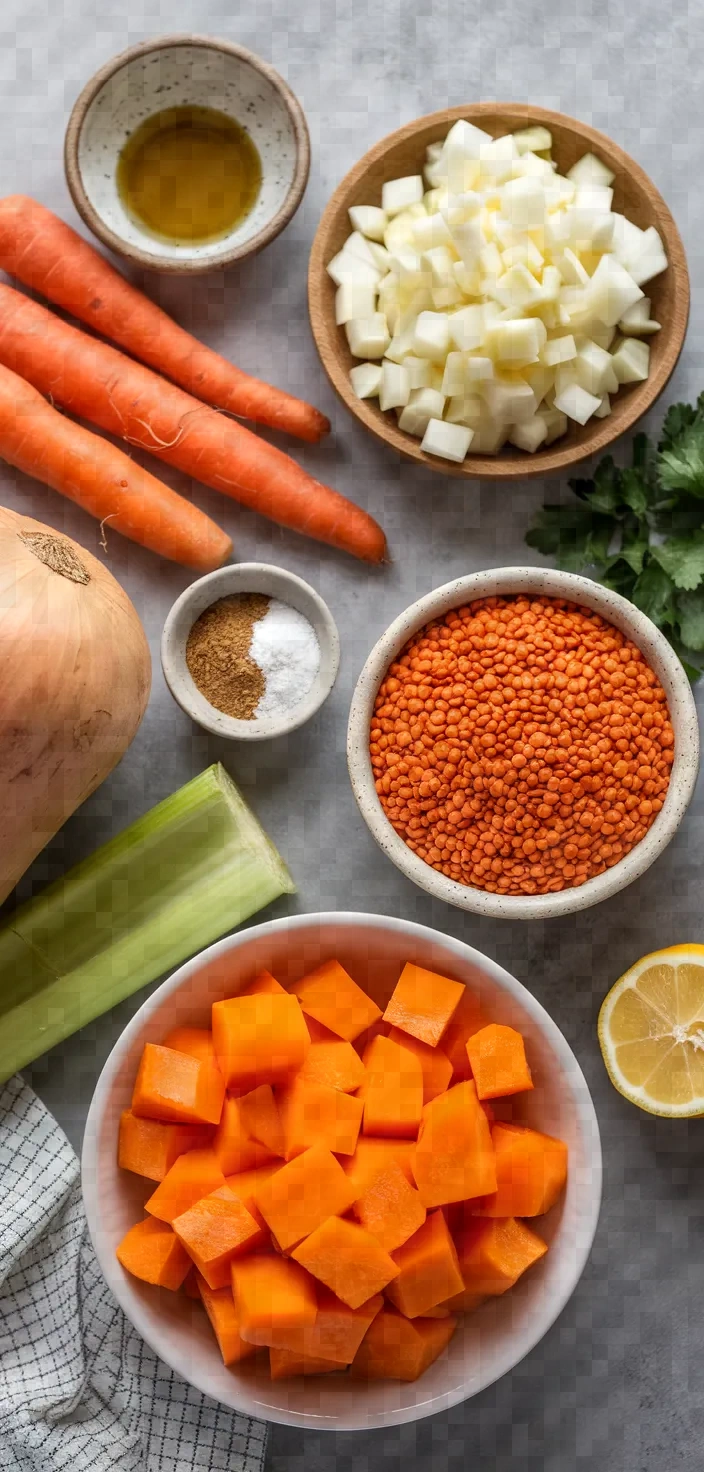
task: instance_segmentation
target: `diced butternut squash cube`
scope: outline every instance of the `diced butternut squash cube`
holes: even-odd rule
[[[514,1218],[498,1219],[482,1219],[474,1217],[466,1219],[464,1227],[455,1239],[465,1290],[478,1296],[499,1295],[510,1289],[524,1272],[547,1252],[547,1244],[523,1222]]]
[[[399,1271],[395,1261],[381,1247],[377,1240],[357,1224],[338,1217],[330,1217],[294,1249],[292,1256],[316,1278],[325,1285],[350,1308],[357,1309],[382,1290]]]
[[[282,1251],[286,1252],[311,1233],[329,1217],[345,1212],[351,1205],[355,1195],[355,1189],[333,1154],[322,1146],[314,1146],[284,1166],[254,1191],[256,1204]]]
[[[173,1229],[200,1273],[211,1289],[230,1287],[230,1264],[235,1254],[262,1242],[262,1230],[238,1197],[225,1185],[212,1192],[173,1220]]]
[[[443,1035],[442,1048],[452,1065],[452,1084],[471,1079],[471,1072],[466,1045],[471,1036],[485,1026],[486,1020],[481,1011],[478,999],[468,988],[464,987],[460,1001]]]
[[[272,1347],[269,1350],[270,1376],[272,1381],[304,1375],[322,1375],[334,1372],[338,1372],[344,1367],[335,1361],[320,1359],[301,1353],[297,1353]]]
[[[313,1084],[302,1081],[299,1075],[293,1082],[278,1091],[278,1102],[282,1127],[283,1153],[287,1162],[313,1145],[322,1145],[332,1152],[349,1155],[354,1153],[362,1121],[363,1101],[324,1084]]]
[[[299,1003],[296,998],[287,994],[259,993],[252,996],[242,996],[215,1003],[212,1008],[213,1036],[217,1058],[228,1089],[244,1095],[264,1083],[277,1084],[285,1081],[299,1070],[310,1046],[310,1039]]]
[[[242,1202],[248,1211],[262,1228],[268,1229],[256,1203],[256,1190],[272,1177],[282,1166],[282,1161],[278,1159],[265,1165],[246,1171],[227,1175],[224,1182]]]
[[[390,1162],[384,1170],[353,1205],[353,1214],[364,1229],[372,1234],[386,1251],[391,1253],[398,1248],[422,1226],[426,1218],[426,1210],[416,1189],[411,1185],[398,1162],[394,1160]]]
[[[423,1074],[420,1062],[414,1054],[389,1038],[377,1035],[363,1056],[367,1075],[363,1086],[364,1110],[363,1130],[365,1135],[416,1138],[423,1109]]]
[[[293,986],[291,990],[298,998],[305,1013],[311,1016],[339,1037],[351,1042],[381,1017],[381,1010],[354,981],[336,959],[324,963]]]
[[[277,1101],[270,1084],[262,1084],[248,1094],[240,1097],[238,1101],[242,1123],[249,1136],[259,1143],[267,1147],[274,1156],[284,1157],[284,1134]]]
[[[163,1046],[147,1043],[144,1048],[133,1093],[131,1109],[135,1116],[179,1123],[217,1124],[221,1117],[225,1090],[222,1076],[208,1062]]]
[[[467,1041],[466,1048],[479,1099],[485,1100],[533,1089],[534,1085],[526,1058],[524,1041],[521,1033],[508,1026],[491,1024],[476,1033]]]
[[[213,1149],[226,1175],[252,1170],[271,1162],[273,1155],[271,1150],[265,1145],[253,1139],[245,1125],[240,1108],[241,1101],[227,1095],[224,1104],[222,1118],[213,1140]]]
[[[356,1310],[351,1308],[321,1284],[317,1284],[317,1316],[314,1324],[301,1328],[271,1328],[271,1346],[307,1357],[329,1359],[339,1368],[351,1362],[372,1320],[383,1306],[383,1297],[379,1294],[372,1297]]]
[[[365,1069],[360,1056],[351,1043],[337,1037],[311,1017],[307,1017],[306,1021],[311,1040],[311,1047],[297,1076],[298,1080],[307,1083],[325,1084],[340,1091],[350,1093],[361,1087],[365,1077]]]
[[[495,1188],[496,1172],[490,1126],[478,1100],[474,1083],[468,1081],[456,1085],[425,1106],[417,1144],[412,1160],[414,1176],[423,1204],[430,1208],[486,1194]]]
[[[162,1041],[162,1046],[187,1054],[203,1062],[207,1062],[219,1072],[213,1041],[212,1032],[208,1029],[184,1026],[172,1029]]]
[[[397,1161],[409,1182],[416,1185],[411,1163],[415,1148],[415,1141],[360,1135],[354,1155],[349,1160],[345,1159],[342,1164],[351,1186],[355,1193],[354,1200],[359,1199],[385,1169],[390,1162]]]
[[[151,1218],[139,1222],[128,1231],[116,1250],[117,1257],[123,1267],[134,1276],[148,1283],[176,1291],[182,1286],[191,1266],[191,1260],[171,1227]]]
[[[190,1151],[179,1157],[145,1204],[145,1209],[152,1216],[170,1224],[197,1202],[225,1184],[224,1174],[212,1149],[207,1148]]]
[[[352,1377],[362,1379],[398,1379],[409,1382],[417,1380],[441,1354],[452,1337],[457,1325],[457,1319],[451,1316],[440,1319],[418,1318],[412,1321],[391,1308],[385,1308],[374,1319],[363,1341],[352,1365]]]
[[[197,1275],[198,1290],[215,1335],[225,1365],[230,1365],[256,1354],[256,1346],[242,1339],[239,1332],[239,1323],[231,1287],[212,1290],[201,1275]]]
[[[314,1324],[317,1314],[317,1299],[314,1281],[299,1264],[275,1254],[255,1254],[236,1259],[231,1264],[232,1288],[241,1336],[250,1343],[267,1345],[272,1329],[299,1329]]]
[[[497,1121],[491,1128],[495,1156],[497,1187],[491,1194],[482,1194],[482,1199],[472,1203],[470,1209],[475,1215],[493,1217],[531,1217],[545,1213],[553,1206],[565,1184],[567,1173],[567,1147],[563,1141],[527,1127]]]
[[[423,1102],[427,1103],[448,1088],[452,1075],[452,1064],[443,1050],[439,1046],[431,1047],[408,1033],[392,1026],[387,1037],[414,1054],[420,1062],[423,1075]]]
[[[286,994],[285,989],[268,971],[264,970],[239,994],[244,996],[261,995],[275,995]]]
[[[390,1001],[384,1013],[384,1020],[403,1031],[434,1047],[439,1043],[448,1024],[461,999],[464,988],[462,984],[409,962],[404,966]]]
[[[432,1213],[416,1233],[392,1255],[399,1269],[398,1276],[387,1286],[387,1296],[401,1312],[410,1318],[416,1318],[462,1291],[465,1286],[459,1264],[457,1252],[442,1211],[438,1210]]]
[[[118,1163],[120,1167],[158,1182],[162,1180],[179,1156],[193,1149],[206,1147],[212,1139],[214,1127],[185,1124],[178,1124],[137,1117],[129,1110],[124,1110],[120,1119],[118,1151]]]

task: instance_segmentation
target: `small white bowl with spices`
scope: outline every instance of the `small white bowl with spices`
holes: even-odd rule
[[[298,729],[316,713],[332,690],[339,668],[339,636],[330,610],[314,589],[302,579],[283,569],[258,562],[226,566],[194,582],[175,602],[166,620],[161,641],[161,657],[165,680],[176,702],[196,723],[213,734],[235,740],[273,739]]]

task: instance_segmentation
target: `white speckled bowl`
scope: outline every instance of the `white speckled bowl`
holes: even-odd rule
[[[211,946],[180,968],[151,994],[121,1034],[98,1080],[87,1118],[82,1157],[82,1186],[88,1226],[104,1278],[126,1315],[153,1350],[187,1382],[229,1407],[266,1421],[324,1431],[347,1431],[396,1426],[442,1412],[485,1389],[515,1366],[543,1337],[573,1293],[588,1259],[599,1216],[602,1167],[598,1123],[581,1067],[555,1022],[522,984],[490,958],[454,938],[398,918],[356,913],[305,914],[249,927]],[[128,1107],[143,1045],[160,1041],[174,1024],[208,1026],[211,1003],[237,994],[258,971],[268,968],[286,987],[331,956],[337,958],[382,1007],[386,1004],[407,959],[459,980],[478,996],[487,1015],[525,1035],[535,1089],[516,1098],[514,1118],[566,1140],[570,1157],[566,1192],[548,1214],[534,1221],[537,1232],[551,1245],[548,1254],[510,1291],[460,1319],[452,1343],[417,1382],[352,1380],[348,1376],[302,1377],[272,1383],[259,1357],[225,1368],[203,1312],[184,1295],[154,1288],[124,1273],[114,1254],[119,1241],[138,1218],[154,1184],[118,1168],[116,1145],[120,1113]]]
[[[586,578],[553,569],[502,568],[472,574],[442,586],[410,605],[390,626],[372,650],[357,683],[350,710],[347,750],[350,777],[357,804],[374,838],[393,863],[422,889],[454,906],[477,914],[506,919],[547,919],[585,909],[617,893],[644,873],[668,845],[684,816],[694,790],[699,765],[699,734],[696,708],[689,680],[675,652],[651,620],[618,594]],[[452,881],[414,854],[388,822],[376,792],[368,748],[370,724],[376,694],[389,666],[411,636],[429,622],[455,608],[484,597],[527,592],[565,598],[594,610],[633,640],[640,649],[666,691],[675,738],[675,758],[665,803],[645,837],[617,864],[581,886],[552,894],[519,897],[498,895]]]
[[[316,713],[330,694],[337,676],[340,655],[339,634],[330,610],[318,593],[300,577],[276,566],[256,563],[242,563],[223,567],[195,581],[177,599],[167,616],[161,640],[161,661],[166,682],[175,700],[194,721],[214,735],[234,740],[255,741],[279,737],[298,729]],[[191,628],[207,607],[222,598],[243,593],[260,593],[288,604],[308,619],[317,636],[321,655],[318,672],[309,691],[284,719],[278,720],[273,716],[241,720],[230,717],[213,707],[194,683],[186,662],[186,647]]]
[[[308,178],[310,155],[308,132],[301,106],[277,71],[247,50],[229,42],[195,35],[174,35],[134,46],[106,63],[85,86],[72,110],[65,139],[65,170],[73,200],[84,221],[106,246],[141,266],[170,273],[200,273],[233,263],[262,249],[286,226],[300,204]],[[208,105],[229,115],[249,132],[262,160],[262,186],[250,214],[226,236],[210,243],[178,245],[154,237],[127,213],[117,191],[116,172],[119,153],[127,138],[143,120],[167,106]]]

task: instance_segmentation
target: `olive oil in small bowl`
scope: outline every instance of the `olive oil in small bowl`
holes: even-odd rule
[[[185,105],[168,108],[146,118],[127,139],[117,162],[117,187],[124,206],[129,215],[158,239],[185,244],[200,244],[222,239],[246,219],[254,205],[261,189],[262,171],[260,156],[248,132],[228,114],[209,107]]]
[[[310,151],[307,128],[300,104],[274,69],[247,50],[230,42],[189,35],[177,35],[139,44],[106,64],[86,85],[72,110],[65,141],[66,176],[74,203],[87,225],[106,246],[140,267],[177,274],[200,274],[231,265],[259,251],[285,228],[301,202],[308,176]]]

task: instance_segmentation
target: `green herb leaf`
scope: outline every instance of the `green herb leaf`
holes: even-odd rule
[[[700,528],[687,536],[670,538],[660,545],[654,545],[651,550],[653,557],[669,576],[677,588],[685,590],[693,590],[697,588],[704,577],[704,529]]]
[[[587,501],[593,510],[608,515],[615,515],[622,504],[621,488],[620,484],[622,472],[616,467],[611,456],[606,456],[598,463],[592,480],[570,480],[569,485],[580,499]]]
[[[605,585],[632,601],[633,592],[640,568],[635,571],[628,561],[619,554],[609,560],[600,580]]]
[[[680,637],[684,646],[695,651],[704,651],[704,589],[700,587],[697,591],[680,592],[677,598],[677,613]]]
[[[697,412],[695,407],[688,404],[679,403],[670,406],[664,420],[658,445],[658,452],[668,450],[693,423],[696,418]]]
[[[526,537],[527,544],[545,555],[555,556],[559,567],[565,570],[577,571],[586,567],[601,567],[607,560],[609,547],[613,533],[613,523],[611,518],[594,514],[588,506],[557,506],[547,505],[540,511]]]
[[[647,564],[635,583],[632,600],[636,606],[649,616],[658,627],[672,625],[675,619],[675,590],[673,582],[665,570],[657,563],[651,561]]]
[[[700,404],[687,425],[683,423],[678,435],[671,438],[659,454],[658,467],[660,484],[664,490],[680,490],[698,497],[704,497],[704,405]]]

